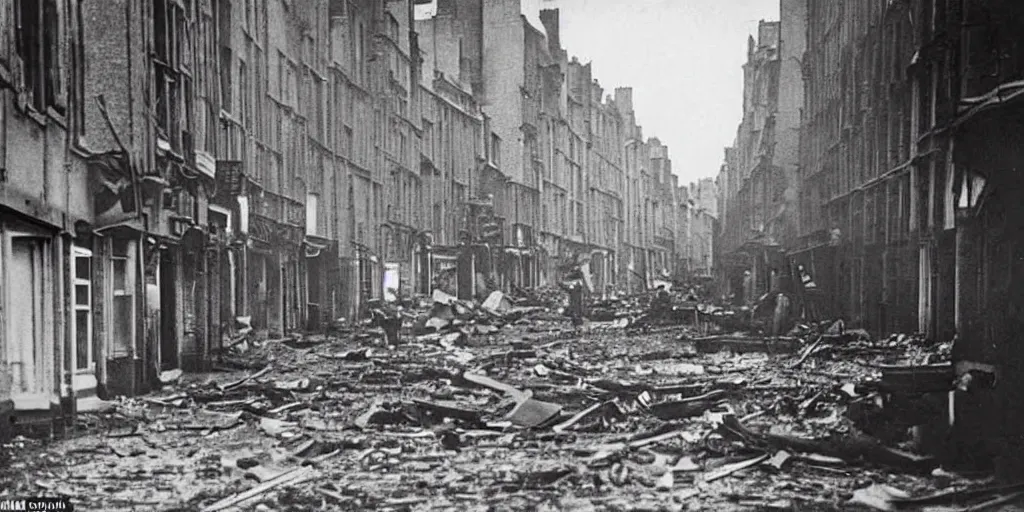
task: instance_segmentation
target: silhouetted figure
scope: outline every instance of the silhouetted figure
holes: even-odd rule
[[[372,325],[382,328],[385,334],[385,339],[388,345],[397,345],[400,341],[400,332],[402,324],[402,315],[393,307],[377,299],[368,302]]]

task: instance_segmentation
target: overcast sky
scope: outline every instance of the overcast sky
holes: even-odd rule
[[[645,137],[656,136],[668,145],[675,172],[683,183],[716,175],[723,159],[723,148],[733,142],[742,111],[742,66],[745,60],[747,35],[756,33],[758,19],[778,20],[779,0],[523,0],[523,13],[556,7],[560,8],[562,46],[572,55],[593,63],[595,76],[608,94],[619,86],[633,86],[634,106]]]

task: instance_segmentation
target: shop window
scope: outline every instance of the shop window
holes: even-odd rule
[[[112,314],[112,332],[114,352],[113,356],[126,356],[132,354],[132,345],[134,338],[134,276],[132,264],[134,249],[134,244],[127,240],[113,240],[111,249],[111,281],[113,301]]]

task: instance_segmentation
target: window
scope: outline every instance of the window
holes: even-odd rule
[[[221,96],[221,108],[227,112],[232,112],[232,81],[231,81],[233,65],[232,60],[232,51],[230,47],[222,46],[220,50],[220,67],[219,72],[220,76]]]
[[[75,369],[79,371],[94,369],[95,350],[92,333],[92,296],[91,275],[92,253],[86,249],[75,247],[72,252],[74,260],[73,274],[74,298],[73,305],[74,315],[72,323],[73,335],[75,342]]]
[[[0,39],[0,67],[3,67],[4,71],[9,71],[9,60],[10,55],[9,50],[9,40],[7,34],[12,33],[12,18],[8,8],[9,3],[5,0],[0,3],[0,34],[5,34]]]
[[[584,232],[584,211],[582,203],[577,202],[576,207],[577,221],[576,223],[577,233],[582,235]]]
[[[251,32],[255,26],[254,19],[254,11],[253,0],[245,0],[245,11],[244,27],[247,32]]]
[[[253,53],[253,84],[252,88],[253,94],[252,106],[255,118],[254,123],[257,140],[266,141],[267,125],[267,121],[264,109],[264,104],[267,84],[264,82],[263,67],[264,63],[262,51],[256,48]]]
[[[81,144],[81,138],[85,136],[85,89],[84,30],[82,20],[81,4],[82,0],[75,0],[73,4],[75,32],[71,43],[72,63],[72,110],[70,119],[72,134],[75,138],[72,143]]]
[[[492,162],[495,166],[500,167],[501,157],[501,148],[500,143],[501,141],[497,134],[491,134],[491,158]]]
[[[233,69],[232,62],[231,30],[232,12],[231,2],[218,2],[217,23],[218,21],[219,52],[220,64],[218,72],[220,76],[221,109],[231,112],[232,98],[231,78]]]
[[[18,85],[23,91],[25,104],[40,113],[45,112],[48,107],[61,114],[65,114],[65,93],[63,88],[61,42],[63,10],[58,8],[57,0],[15,0],[15,18],[17,22],[16,41],[17,56],[21,61],[15,63],[16,73],[20,65],[21,80]]]
[[[306,203],[306,234],[313,235],[317,235],[317,217],[319,201],[319,196],[316,194],[307,194]]]
[[[157,127],[160,135],[170,142],[172,148],[179,151],[182,149],[182,131],[188,129],[181,126],[180,122],[183,118],[188,119],[183,110],[187,101],[182,92],[188,88],[184,82],[186,77],[180,73],[182,61],[186,54],[180,33],[184,31],[185,19],[182,7],[175,3],[164,0],[153,0],[154,59],[156,95],[156,107]]]
[[[286,66],[286,82],[285,86],[286,90],[283,100],[285,104],[293,107],[297,107],[299,93],[298,89],[299,85],[299,79],[298,72],[295,66],[289,62]]]
[[[358,68],[357,72],[358,76],[363,83],[365,80],[365,76],[364,72],[365,68],[365,61],[366,61],[364,53],[365,40],[364,27],[361,22],[358,27],[358,37],[356,43],[356,54],[355,58]]]
[[[252,125],[251,110],[251,97],[252,97],[246,63],[239,60],[238,70],[239,86],[239,99],[240,105],[238,111],[240,118],[240,124],[250,130]]]
[[[134,339],[134,304],[135,282],[134,270],[130,263],[133,261],[134,245],[130,240],[116,239],[111,242],[111,290],[113,298],[112,317],[113,357],[132,355]]]
[[[285,77],[285,67],[286,67],[284,55],[279,51],[277,54],[277,81],[275,90],[278,101],[283,101],[286,80]]]

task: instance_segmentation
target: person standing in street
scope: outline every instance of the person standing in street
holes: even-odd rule
[[[798,265],[798,273],[800,277],[802,292],[802,307],[800,313],[803,319],[807,321],[818,320],[820,315],[819,307],[820,297],[817,286],[803,265]]]

